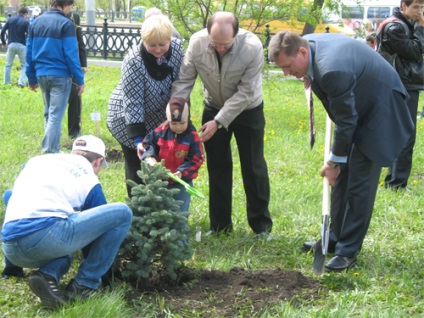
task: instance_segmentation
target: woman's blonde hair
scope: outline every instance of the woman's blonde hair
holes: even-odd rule
[[[172,37],[173,26],[168,17],[164,15],[156,15],[150,17],[144,21],[141,31],[141,35],[143,42],[150,43],[155,43],[159,42],[170,41]]]

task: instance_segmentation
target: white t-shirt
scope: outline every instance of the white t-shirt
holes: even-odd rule
[[[28,161],[15,182],[13,189],[13,194],[10,199],[6,211],[4,224],[11,221],[27,218],[54,217],[66,218],[71,214],[80,211],[88,195],[94,186],[99,184],[98,176],[94,172],[91,163],[85,158],[80,155],[70,154],[46,154],[32,158]]]

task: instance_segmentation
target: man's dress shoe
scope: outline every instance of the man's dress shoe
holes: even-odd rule
[[[349,269],[355,265],[357,261],[356,257],[351,258],[338,255],[336,255],[325,265],[326,271],[339,272]]]

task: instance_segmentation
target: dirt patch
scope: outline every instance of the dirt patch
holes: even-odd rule
[[[261,313],[282,301],[290,302],[294,306],[298,306],[301,302],[317,300],[325,293],[325,288],[321,286],[318,280],[304,276],[299,271],[290,271],[281,269],[249,271],[239,268],[234,268],[227,272],[215,270],[184,268],[178,269],[178,279],[171,282],[166,276],[154,271],[150,279],[141,281],[130,281],[132,288],[126,295],[126,299],[130,302],[141,298],[145,299],[151,297],[152,303],[158,303],[158,296],[163,297],[165,309],[170,308],[173,313],[186,317],[193,313],[197,317],[211,317],[260,316]],[[122,160],[123,156],[121,150],[112,149],[108,151],[106,157],[109,162]],[[166,317],[163,313],[157,317]],[[120,275],[116,276],[121,279]]]
[[[177,284],[171,285],[158,275],[137,288],[133,285],[134,289],[126,294],[127,300],[139,299],[143,295],[154,292],[155,296],[159,295],[165,299],[165,306],[170,309],[176,314],[183,314],[194,313],[209,316],[219,316],[226,317],[239,316],[240,312],[248,316],[254,314],[256,315],[281,301],[290,301],[295,307],[301,300],[314,300],[319,298],[319,292],[323,289],[317,280],[303,276],[300,272],[277,269],[269,270],[247,271],[241,268],[234,268],[227,272],[212,270],[197,270],[184,268],[179,271],[179,278]]]
[[[106,151],[106,160],[109,162],[121,161],[123,159],[123,155],[122,150],[112,149]]]

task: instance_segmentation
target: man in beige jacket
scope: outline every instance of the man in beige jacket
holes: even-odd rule
[[[252,33],[239,28],[237,17],[231,12],[217,12],[211,16],[206,29],[199,31],[192,36],[177,80],[173,84],[172,97],[180,97],[188,100],[198,75],[203,82],[204,102],[205,106],[202,119],[201,138],[205,146],[209,179],[210,197],[209,201],[210,211],[210,235],[222,232],[227,233],[233,230],[231,215],[232,209],[232,160],[230,143],[233,133],[237,142],[247,203],[247,214],[249,225],[259,238],[271,239],[272,221],[268,209],[270,190],[267,166],[264,157],[264,132],[265,120],[263,110],[261,70],[264,62],[263,46],[259,38]]]

